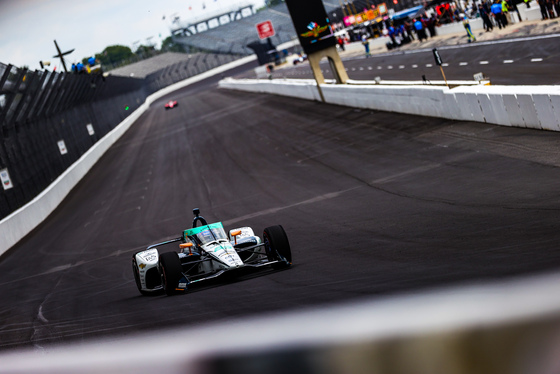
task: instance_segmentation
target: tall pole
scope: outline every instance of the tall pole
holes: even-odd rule
[[[446,77],[444,73],[444,71],[441,65],[439,66],[443,77],[446,85],[449,89],[448,81],[447,83]]]
[[[63,55],[64,56],[67,55],[73,52],[75,50],[73,49],[63,53],[60,49],[55,39],[54,42],[54,43],[58,53],[57,55],[53,56],[53,58],[60,58],[61,61],[65,72],[67,73],[68,72],[66,66]]]

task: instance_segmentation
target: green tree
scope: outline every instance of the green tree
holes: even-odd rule
[[[95,55],[95,58],[101,62],[101,64],[108,65],[118,64],[127,60],[133,57],[134,55],[132,51],[129,47],[120,45],[112,45],[114,46],[109,46],[105,48],[103,52]]]

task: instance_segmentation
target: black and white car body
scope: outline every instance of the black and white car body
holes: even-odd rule
[[[208,224],[204,218],[199,215],[199,209],[194,209],[194,215],[193,228],[185,230],[180,237],[164,242],[151,245],[144,250],[134,254],[132,260],[132,267],[137,287],[141,294],[147,295],[164,290],[168,296],[186,290],[193,284],[218,277],[227,272],[234,272],[243,268],[258,268],[266,266],[270,266],[276,269],[290,267],[292,259],[291,251],[287,236],[281,225],[268,227],[264,230],[262,239],[255,235],[251,227],[243,227],[232,229],[226,234],[221,222]],[[164,252],[160,254],[159,248],[170,245],[176,242],[179,246],[179,251]]]

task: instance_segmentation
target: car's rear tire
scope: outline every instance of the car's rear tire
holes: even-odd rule
[[[279,269],[291,266],[292,260],[291,250],[286,233],[281,225],[266,227],[263,233],[264,244],[269,261],[281,261],[271,266],[275,269]]]
[[[136,260],[134,256],[133,258],[132,263],[132,268],[135,280],[135,282],[139,291],[142,295],[146,296],[150,294],[149,292],[142,290],[138,265]]]
[[[159,259],[162,276],[162,284],[165,292],[169,297],[177,292],[176,287],[177,289],[178,284],[182,277],[182,269],[180,260],[176,252],[168,252],[160,255]]]

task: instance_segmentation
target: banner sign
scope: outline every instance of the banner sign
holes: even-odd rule
[[[13,188],[13,185],[11,180],[7,169],[3,169],[1,170],[0,171],[0,179],[4,190],[7,190]]]
[[[61,140],[57,142],[61,155],[67,154],[68,153],[64,140]]]
[[[266,39],[275,35],[275,32],[271,21],[266,21],[256,25],[258,33],[260,39]]]
[[[382,3],[376,7],[369,10],[365,10],[364,12],[354,15],[350,15],[343,18],[343,23],[344,21],[345,26],[350,26],[355,24],[359,24],[363,23],[367,21],[380,22],[383,16],[387,14],[387,8],[386,3]]]
[[[304,1],[298,0],[287,0],[285,1],[289,11],[301,45],[305,53],[309,54],[335,46],[337,42],[324,6],[322,0],[308,0]]]

